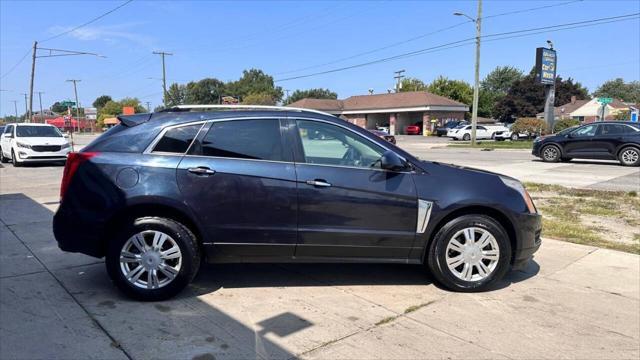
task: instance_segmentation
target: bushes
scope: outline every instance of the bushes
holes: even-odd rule
[[[520,118],[516,120],[511,128],[511,131],[516,133],[523,134],[527,134],[530,136],[543,134],[547,134],[547,126],[544,120],[539,119],[535,118]]]
[[[563,130],[580,124],[580,121],[576,119],[562,119],[564,120],[560,120],[555,123],[554,130],[556,133]]]

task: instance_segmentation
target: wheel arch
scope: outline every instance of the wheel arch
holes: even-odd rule
[[[640,144],[632,143],[626,143],[619,146],[616,151],[616,157],[617,159],[620,155],[620,152],[624,149],[630,147],[632,147],[638,150],[640,150]]]
[[[102,238],[102,245],[105,252],[108,245],[109,239],[120,229],[136,219],[142,217],[159,217],[172,219],[184,225],[195,235],[197,240],[201,246],[204,241],[204,233],[201,228],[188,213],[189,212],[176,206],[164,203],[158,203],[140,202],[128,206],[122,209],[112,216],[107,220],[105,229],[107,230]]]
[[[515,228],[512,221],[501,211],[494,208],[481,205],[472,205],[453,210],[439,220],[433,228],[423,250],[422,259],[422,263],[425,265],[429,249],[438,231],[450,221],[461,216],[468,215],[485,215],[497,221],[505,230],[511,244],[511,258],[510,262],[513,262],[517,247],[517,237]]]

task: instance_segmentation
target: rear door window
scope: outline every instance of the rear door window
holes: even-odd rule
[[[186,153],[190,145],[194,140],[203,124],[197,124],[182,126],[167,130],[163,136],[153,149],[153,152],[173,153],[182,154]]]
[[[228,158],[257,160],[280,161],[284,161],[284,156],[280,126],[280,121],[277,119],[251,119],[247,120],[234,120],[214,122],[206,135],[203,139],[198,149],[201,155],[206,156]]]

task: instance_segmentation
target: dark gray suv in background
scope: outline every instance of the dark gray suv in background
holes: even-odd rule
[[[518,180],[493,173],[420,160],[366,130],[331,115],[303,109],[268,107],[181,106],[160,112],[119,117],[121,124],[107,131],[80,152],[68,155],[61,188],[61,203],[53,222],[55,236],[61,249],[105,258],[110,279],[127,295],[142,300],[162,300],[179,293],[195,276],[203,259],[209,262],[363,262],[425,264],[439,283],[454,291],[478,291],[487,289],[512,268],[523,267],[540,245],[541,220],[527,191]]]

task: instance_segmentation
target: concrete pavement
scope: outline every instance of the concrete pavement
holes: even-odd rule
[[[298,265],[242,264],[205,266],[194,283],[177,298],[161,303],[143,303],[131,301],[121,296],[109,281],[102,261],[84,255],[62,253],[57,247],[51,231],[51,216],[56,207],[61,167],[38,167],[16,168],[8,165],[0,169],[0,358],[120,359],[167,358],[193,359],[342,358],[400,359],[415,358],[638,358],[640,354],[640,256],[545,239],[534,261],[523,271],[513,272],[493,291],[475,294],[450,293],[435,286],[422,267],[390,265]]]

